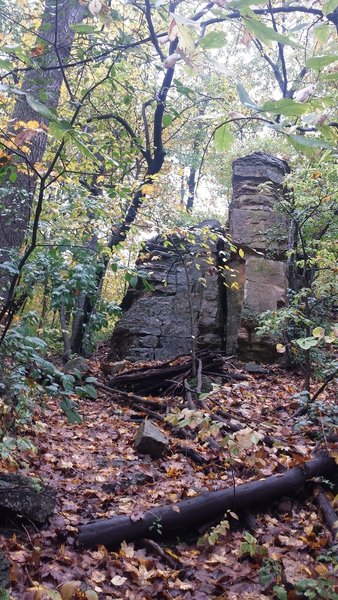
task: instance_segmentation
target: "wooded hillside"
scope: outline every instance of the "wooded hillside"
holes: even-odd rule
[[[43,0],[0,0],[0,504],[4,510],[0,522],[0,598],[63,598],[207,599],[212,598],[336,598],[336,471],[337,413],[334,396],[337,377],[337,63],[338,0],[265,1],[261,0]]]

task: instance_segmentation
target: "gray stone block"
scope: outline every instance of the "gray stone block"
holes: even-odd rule
[[[136,450],[142,454],[149,454],[153,458],[159,458],[165,451],[169,443],[167,438],[158,427],[157,427],[150,421],[146,419],[141,425],[134,439],[134,446]]]

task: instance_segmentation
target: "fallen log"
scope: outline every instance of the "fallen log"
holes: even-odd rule
[[[265,479],[243,484],[223,490],[205,493],[182,501],[174,505],[168,505],[148,510],[137,520],[131,516],[116,516],[110,519],[100,520],[79,527],[79,543],[91,547],[98,545],[103,545],[109,548],[116,547],[123,541],[129,542],[137,539],[155,537],[159,530],[162,535],[180,533],[206,522],[212,518],[222,518],[227,509],[237,512],[256,506],[260,507],[272,501],[281,496],[292,496],[305,486],[307,481],[317,476],[332,473],[337,467],[334,459],[327,455],[320,455],[300,466],[292,468],[281,475],[274,475]]]
[[[93,385],[99,390],[101,390],[118,399],[122,399],[124,402],[133,406],[142,405],[147,405],[153,408],[161,409],[163,410],[167,408],[167,404],[164,402],[155,398],[149,398],[141,396],[136,395],[130,392],[126,392],[116,389],[107,386],[98,382],[94,382]]]
[[[338,516],[331,503],[328,499],[322,487],[320,485],[315,491],[315,499],[316,503],[320,508],[325,522],[332,533],[333,539],[334,542],[338,541]]]

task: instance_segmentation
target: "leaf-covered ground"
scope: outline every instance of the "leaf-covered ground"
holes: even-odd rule
[[[170,448],[164,457],[156,460],[137,454],[133,447],[133,439],[139,426],[139,413],[101,392],[97,400],[81,400],[79,411],[83,417],[83,425],[70,425],[60,411],[58,400],[46,398],[37,411],[38,428],[27,433],[35,443],[38,452],[19,458],[19,472],[39,478],[55,487],[58,505],[47,527],[41,531],[29,524],[20,529],[14,523],[12,531],[1,530],[2,549],[11,563],[12,599],[34,598],[33,588],[41,587],[62,592],[61,598],[85,599],[84,589],[95,591],[99,599],[180,599],[184,600],[286,598],[338,598],[333,582],[332,535],[323,520],[311,489],[294,499],[282,498],[262,513],[249,514],[245,524],[233,521],[231,530],[226,529],[209,539],[215,545],[197,544],[197,539],[207,532],[191,532],[190,538],[169,540],[157,538],[156,543],[126,544],[112,552],[100,547],[88,550],[77,544],[77,527],[93,520],[126,513],[138,519],[146,509],[163,504],[172,504],[208,490],[216,490],[281,473],[287,468],[302,464],[321,448],[333,453],[333,443],[325,439],[325,408],[334,404],[334,390],[330,385],[320,397],[322,412],[316,423],[296,432],[294,413],[299,403],[293,396],[302,389],[302,379],[274,368],[268,375],[248,375],[247,381],[224,384],[205,399],[206,408],[201,411],[213,414],[220,409],[245,427],[222,449],[211,449],[207,439],[211,435],[198,426],[199,433],[187,440],[175,438],[171,424],[159,424],[170,438]],[[183,454],[182,445],[196,450],[207,461],[201,467]],[[305,596],[295,593],[296,582],[308,579]],[[98,365],[92,361],[92,374],[105,381]],[[220,443],[225,434],[214,429],[212,434]],[[266,446],[262,435],[274,437],[275,442]],[[69,585],[73,581],[82,582],[82,591],[72,592],[80,587]],[[57,594],[47,596],[35,593],[35,598],[47,597],[60,598]],[[180,399],[173,399],[171,404],[179,406]],[[1,470],[9,470],[6,462]]]

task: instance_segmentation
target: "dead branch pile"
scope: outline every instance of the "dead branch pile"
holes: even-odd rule
[[[165,396],[175,394],[180,395],[184,390],[184,381],[191,376],[192,368],[192,360],[191,356],[182,356],[169,361],[159,361],[129,368],[113,376],[108,378],[108,386],[117,390],[132,392],[135,394],[145,396],[150,395],[160,395]],[[226,360],[219,354],[207,351],[198,352],[198,359],[202,364],[202,368],[201,375],[209,375],[219,377],[225,380],[244,380],[248,377],[240,373],[230,371],[226,364]]]

